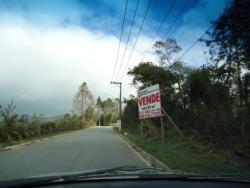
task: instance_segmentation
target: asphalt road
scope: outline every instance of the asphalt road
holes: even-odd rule
[[[111,127],[104,127],[100,128],[91,128],[74,132],[68,134],[53,138],[15,150],[0,152],[0,181],[5,180],[42,175],[57,173],[74,172],[89,170],[110,168],[127,165],[131,165],[146,166],[146,165],[113,131]]]

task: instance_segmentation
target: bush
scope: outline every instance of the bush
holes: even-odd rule
[[[19,141],[17,140],[28,139],[38,137],[44,135],[60,133],[66,131],[81,129],[91,122],[93,124],[91,119],[87,122],[81,117],[75,115],[65,114],[64,117],[59,120],[51,121],[47,122],[42,120],[41,116],[34,114],[30,120],[28,120],[27,116],[23,115],[19,118],[14,112],[15,107],[13,103],[4,108],[0,105],[0,113],[2,117],[0,120],[0,142]]]
[[[7,130],[7,127],[2,125],[0,125],[0,142],[5,142],[13,140],[12,139]]]

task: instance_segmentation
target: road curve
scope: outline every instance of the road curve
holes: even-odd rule
[[[75,172],[80,171],[89,170],[110,168],[127,165],[131,165],[146,166],[146,165],[114,132],[111,127],[96,127],[94,128],[90,128],[74,132],[50,139],[15,150],[10,151],[0,152],[0,180],[6,180],[42,175],[57,173]]]

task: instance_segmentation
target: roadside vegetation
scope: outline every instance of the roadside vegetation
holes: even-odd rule
[[[35,113],[31,116],[26,114],[17,114],[15,111],[16,107],[13,101],[9,104],[5,106],[0,105],[0,147],[4,147],[24,142],[47,137],[93,126],[99,125],[99,121],[101,126],[107,126],[112,123],[116,122],[118,114],[118,99],[112,99],[108,98],[105,100],[101,100],[100,96],[96,101],[96,105],[92,93],[89,89],[86,82],[83,82],[79,87],[74,97],[73,102],[72,109],[71,113],[67,113],[63,115],[55,120],[48,120],[43,116]]]
[[[249,28],[250,22],[249,1],[232,1],[218,20],[212,23],[212,27],[201,40],[207,45],[206,55],[210,57],[201,67],[192,67],[188,66],[181,60],[180,56],[181,48],[175,39],[169,38],[165,41],[158,41],[153,45],[159,61],[153,62],[141,62],[127,73],[133,78],[133,85],[137,88],[141,89],[156,84],[160,84],[161,94],[161,102],[163,107],[176,124],[184,136],[179,135],[168,119],[164,117],[163,122],[166,129],[165,133],[166,143],[161,143],[160,121],[159,118],[154,118],[143,121],[138,121],[138,116],[137,97],[131,96],[125,100],[126,106],[123,111],[122,118],[122,124],[123,128],[128,134],[129,139],[170,166],[177,170],[211,172],[222,171],[233,172],[250,165],[250,52],[249,43],[250,45]],[[143,129],[141,136],[140,123]],[[194,63],[202,64],[194,59]]]
[[[124,129],[120,133],[116,127],[115,129],[118,134],[121,134],[134,143],[139,147],[159,160],[165,164],[171,169],[185,172],[190,173],[195,173],[211,175],[219,175],[237,173],[249,173],[249,166],[246,162],[242,162],[239,158],[233,158],[229,153],[215,151],[210,148],[203,145],[194,139],[185,137],[181,139],[176,135],[171,135],[175,130],[169,130],[168,138],[164,144],[159,140],[157,140],[150,138],[141,137],[137,131]]]
[[[99,125],[99,120],[100,122],[100,126],[107,126],[113,123],[115,123],[118,117],[118,107],[119,99],[115,99],[107,98],[106,100],[102,100],[99,96],[96,103],[97,112],[97,116],[99,116],[95,119],[97,119],[96,124]]]
[[[52,121],[48,121],[42,116],[35,113],[31,116],[25,115],[26,114],[20,115],[15,112],[16,107],[13,101],[9,104],[5,106],[0,105],[0,146],[4,147],[25,141],[47,137],[63,133],[81,129],[95,125],[96,117],[94,106],[94,100],[92,95],[85,82],[80,85],[79,89],[76,94],[73,103],[73,109],[72,113],[67,113],[60,118]]]

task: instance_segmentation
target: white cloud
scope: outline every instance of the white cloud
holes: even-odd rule
[[[45,28],[29,24],[27,21],[20,24],[0,22],[0,67],[0,91],[1,89],[0,103],[7,103],[13,98],[17,105],[17,110],[23,113],[28,113],[37,112],[47,114],[60,114],[71,110],[72,99],[80,83],[86,81],[96,97],[98,96],[107,97],[107,93],[112,94],[110,90],[110,81],[113,71],[118,43],[118,39],[111,35],[107,35],[100,32],[91,32],[81,27],[71,26],[64,28],[55,27]],[[124,96],[128,96],[134,90],[128,86],[129,80],[125,75],[123,91]],[[133,61],[137,61],[140,56],[135,53],[133,55]],[[122,48],[125,48],[123,43]]]

